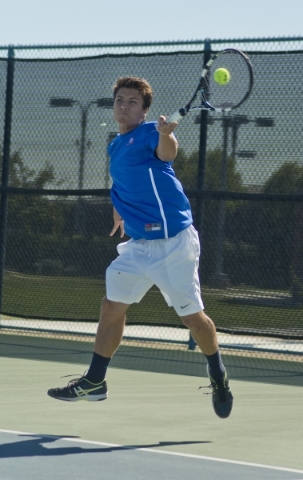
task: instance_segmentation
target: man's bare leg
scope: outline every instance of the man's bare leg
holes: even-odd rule
[[[205,355],[212,355],[216,353],[219,349],[217,339],[216,329],[214,324],[212,320],[203,312],[205,311],[201,311],[194,314],[183,316],[181,318],[184,324],[189,328],[194,339],[197,344]]]
[[[119,346],[122,340],[124,330],[126,315],[126,311],[129,305],[123,303],[110,301],[105,297],[102,302],[100,318],[95,340],[94,352],[108,358],[112,357]]]
[[[216,381],[220,381],[223,377],[225,373],[225,369],[221,359],[217,338],[216,329],[213,321],[202,311],[197,312],[197,313],[181,317],[185,325],[189,328],[194,339],[206,357],[211,375]]]
[[[116,351],[122,340],[126,316],[125,314],[129,305],[111,301],[106,298],[103,298],[100,319],[95,340],[95,347],[90,366],[88,371],[81,378],[70,381],[66,387],[60,388],[52,388],[48,391],[48,395],[56,399],[67,401],[75,401],[80,400],[97,401],[104,400],[108,397],[107,385],[105,379],[108,366],[112,356]]]
[[[130,305],[109,300],[105,297],[102,301],[100,317],[99,323],[95,339],[94,353],[93,354],[90,366],[85,376],[91,383],[98,384],[105,379],[108,366],[112,357],[122,341],[126,317],[125,312]]]

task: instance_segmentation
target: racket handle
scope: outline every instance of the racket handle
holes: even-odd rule
[[[186,112],[185,113],[184,108],[181,109],[175,112],[168,118],[166,122],[169,123],[176,122],[183,118],[185,116]]]

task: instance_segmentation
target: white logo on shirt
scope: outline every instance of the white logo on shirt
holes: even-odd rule
[[[126,146],[130,145],[134,143],[134,138],[133,137],[131,138],[130,139]]]
[[[161,223],[148,223],[150,224],[145,224],[145,231],[149,232],[150,231],[154,231],[161,230],[162,228]]]

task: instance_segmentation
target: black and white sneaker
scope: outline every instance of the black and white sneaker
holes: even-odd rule
[[[225,371],[224,377],[218,383],[210,376],[208,364],[207,366],[207,373],[211,383],[208,388],[212,388],[212,402],[215,413],[222,419],[227,418],[230,414],[232,409],[233,403],[233,396],[230,389],[227,374]]]
[[[95,401],[100,401],[105,400],[108,396],[107,385],[105,379],[98,384],[91,383],[84,375],[82,377],[70,380],[67,386],[62,388],[52,388],[48,390],[47,394],[51,397],[59,400],[68,401],[72,402],[80,400]]]

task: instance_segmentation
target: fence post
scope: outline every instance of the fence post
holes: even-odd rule
[[[205,169],[206,159],[207,137],[208,110],[202,110],[200,117],[200,131],[199,150],[198,173],[197,190],[204,190]],[[200,195],[196,200],[196,218],[195,222],[201,239],[202,235],[203,213],[203,200]],[[206,39],[204,46],[204,54],[203,67],[205,66],[211,57],[211,43],[210,39]]]
[[[5,257],[6,241],[7,210],[8,202],[8,194],[6,188],[8,187],[9,171],[10,149],[12,116],[13,96],[14,65],[14,50],[13,46],[9,46],[8,51],[7,69],[6,88],[5,110],[4,125],[3,155],[2,162],[1,196],[0,215],[0,315],[2,311],[3,283],[4,279]]]
[[[206,160],[207,134],[208,111],[202,109],[200,119],[200,130],[199,151],[198,172],[198,176],[197,189],[200,191],[204,189],[205,168]],[[203,199],[199,194],[196,199],[196,214],[195,223],[200,239],[202,239],[203,229]],[[210,39],[206,39],[204,45],[204,53],[203,68],[207,63],[211,56],[211,43]],[[195,350],[196,344],[191,334],[190,335],[188,346],[188,350]],[[200,266],[201,264],[201,258],[200,260]]]
[[[196,343],[192,336],[191,332],[189,332],[188,350],[193,350],[191,351],[195,350],[196,344]]]

